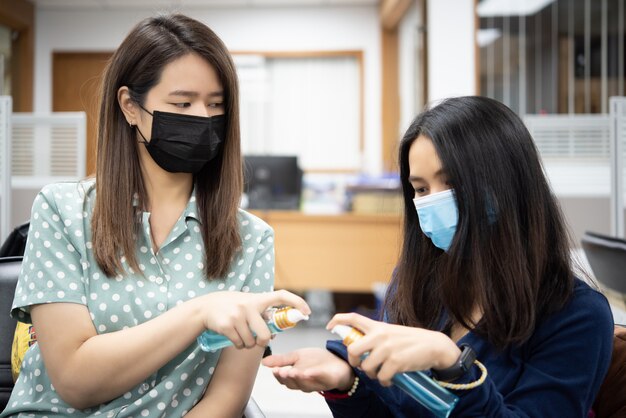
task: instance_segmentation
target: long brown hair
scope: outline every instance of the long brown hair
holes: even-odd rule
[[[444,102],[418,116],[412,123],[400,145],[399,162],[404,201],[404,226],[401,256],[385,302],[386,311],[390,320],[397,323],[441,330],[444,311],[448,314],[448,325],[453,320],[487,339],[498,348],[523,342],[531,336],[538,320],[545,315],[562,307],[570,297],[574,283],[569,251],[570,240],[558,204],[547,183],[534,142],[520,118],[508,108],[497,101],[481,97],[458,97]],[[455,235],[447,253],[436,248],[420,228],[413,200],[414,190],[409,180],[409,149],[420,134],[432,140],[448,180],[455,192],[459,216]],[[483,316],[478,323],[472,323],[472,314],[476,305],[482,309]]]
[[[205,25],[184,15],[175,14],[147,18],[134,27],[111,58],[104,75],[98,130],[96,179],[97,196],[92,221],[92,240],[96,262],[107,276],[125,273],[120,256],[125,256],[129,266],[136,272],[140,271],[137,260],[135,238],[141,226],[132,197],[137,194],[139,208],[143,207],[147,199],[140,168],[135,132],[127,123],[116,98],[120,87],[127,86],[134,101],[142,105],[149,90],[158,83],[163,69],[168,63],[189,53],[194,53],[204,58],[216,71],[223,87],[225,111],[227,118],[227,136],[217,157],[204,167],[194,178],[194,184],[205,250],[205,272],[209,279],[225,275],[234,254],[241,246],[237,217],[237,210],[243,186],[240,141],[237,75],[233,62],[223,42]]]

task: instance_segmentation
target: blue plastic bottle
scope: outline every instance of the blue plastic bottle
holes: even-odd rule
[[[458,397],[441,386],[432,379],[422,372],[419,371],[396,373],[392,379],[393,384],[400,388],[439,418],[447,418],[455,407],[458,401]],[[343,325],[337,325],[331,331],[340,336],[346,346],[365,335],[360,331],[351,327]]]
[[[299,322],[303,320],[308,320],[308,316],[296,309],[291,307],[285,307],[281,308],[272,308],[267,311],[264,316],[268,319],[266,323],[272,334],[280,333],[287,329],[294,327]],[[227,347],[233,344],[228,338],[213,331],[207,330],[200,335],[197,340],[202,350],[207,351],[213,351]]]

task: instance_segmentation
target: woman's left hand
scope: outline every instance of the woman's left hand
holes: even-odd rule
[[[424,370],[432,368],[443,369],[452,366],[459,357],[461,352],[456,343],[443,333],[420,328],[396,325],[375,321],[361,315],[351,313],[335,315],[327,325],[327,329],[331,329],[337,325],[348,325],[360,330],[366,335],[348,346],[349,362],[352,366],[361,368],[370,378],[379,380],[382,385],[390,386],[392,377],[397,373],[402,372]],[[362,360],[362,355],[369,353],[367,357]]]

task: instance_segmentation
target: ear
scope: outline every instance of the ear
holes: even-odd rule
[[[123,86],[118,89],[117,95],[118,103],[126,119],[127,123],[133,125],[137,125],[139,118],[138,112],[139,110],[137,105],[131,98],[129,90],[127,86]]]

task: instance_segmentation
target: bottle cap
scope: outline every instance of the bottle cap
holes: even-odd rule
[[[343,341],[344,345],[348,346],[353,342],[365,335],[361,331],[355,328],[345,325],[336,325],[330,332],[337,334]]]
[[[276,310],[273,315],[273,321],[277,327],[284,330],[285,329],[294,327],[297,323],[303,320],[308,320],[309,316],[304,314],[300,311],[294,308],[290,307],[284,307]]]

